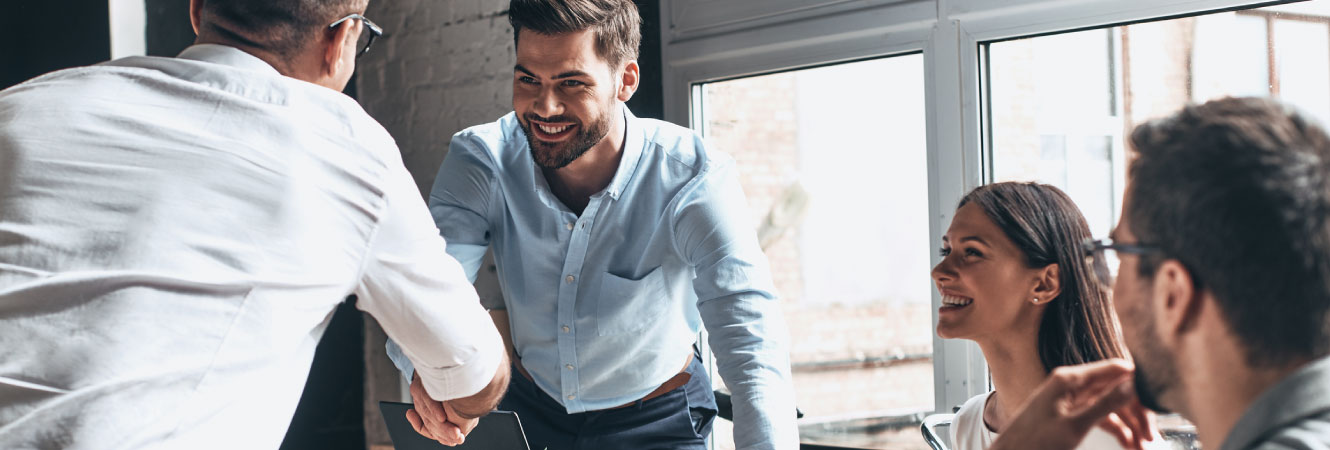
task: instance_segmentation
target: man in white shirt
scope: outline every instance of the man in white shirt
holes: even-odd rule
[[[133,57],[49,74],[0,92],[0,448],[277,448],[294,412],[316,345],[336,305],[348,294],[358,295],[357,307],[374,316],[414,363],[424,391],[444,410],[408,415],[422,432],[448,444],[460,443],[479,417],[494,408],[509,380],[502,342],[458,263],[446,254],[444,244],[390,136],[351,99],[339,93],[350,77],[357,57],[380,31],[362,16],[367,0],[192,0],[191,13],[198,40],[176,58]]]

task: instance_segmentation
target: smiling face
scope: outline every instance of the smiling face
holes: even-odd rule
[[[1027,268],[1025,255],[983,211],[979,205],[970,203],[959,208],[942,242],[941,252],[943,259],[932,271],[932,276],[944,302],[938,312],[937,332],[940,337],[980,340],[1015,332],[1037,333],[1040,307],[1031,302],[1042,268]],[[1048,299],[1040,299],[1045,305]]]
[[[541,34],[527,30],[522,32],[516,50],[517,54],[513,85],[513,106],[529,142],[535,162],[546,169],[559,169],[569,164],[603,140],[613,127],[618,101],[627,101],[622,77],[624,67],[613,67],[595,51],[595,31],[589,30],[552,35]]]

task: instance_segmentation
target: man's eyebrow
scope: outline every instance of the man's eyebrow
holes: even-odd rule
[[[553,77],[553,79],[559,79],[577,77],[589,77],[590,75],[585,72],[578,70],[574,70],[572,71],[567,71],[559,74]]]
[[[563,72],[551,78],[556,80],[560,79],[578,77],[591,77],[587,72],[577,70]],[[538,77],[535,73],[520,64],[516,64],[513,69],[516,71],[521,72],[529,76]]]

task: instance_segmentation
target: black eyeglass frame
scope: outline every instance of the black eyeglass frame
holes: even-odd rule
[[[364,48],[357,51],[356,57],[357,59],[367,53],[375,40],[383,35],[383,29],[370,20],[362,15],[357,13],[352,13],[332,23],[328,28],[333,29],[348,20],[355,19],[361,20],[370,33],[368,40]]]
[[[1141,255],[1160,254],[1164,251],[1157,247],[1145,244],[1116,243],[1109,239],[1100,239],[1086,238],[1081,245],[1086,262],[1090,267],[1098,282],[1106,288],[1111,289],[1114,282],[1114,276],[1109,270],[1107,261],[1100,261],[1103,265],[1095,263],[1102,258],[1095,255],[1102,254],[1104,250],[1112,250],[1116,252]]]

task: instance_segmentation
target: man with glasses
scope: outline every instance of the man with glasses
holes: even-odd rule
[[[1320,125],[1278,103],[1263,99],[1245,98],[1213,101],[1138,127],[1130,137],[1137,155],[1131,164],[1122,217],[1109,242],[1086,243],[1103,285],[1112,287],[1125,338],[1136,367],[1118,360],[1055,370],[992,449],[1073,448],[1096,422],[1129,440],[1148,435],[1149,423],[1139,405],[1158,411],[1176,411],[1194,423],[1202,446],[1208,449],[1330,449],[1330,261],[1330,138]],[[1115,279],[1104,261],[1117,259]]]
[[[418,370],[424,395],[439,402],[438,420],[411,419],[445,443],[456,444],[497,403],[507,385],[508,369],[502,341],[458,263],[445,253],[445,247],[390,135],[352,100],[341,93],[361,55],[381,31],[362,16],[366,0],[192,0],[191,15],[198,41],[175,58],[133,57],[49,74],[0,92],[0,448],[277,448],[290,422],[318,342],[336,306],[349,294],[401,345]]]

